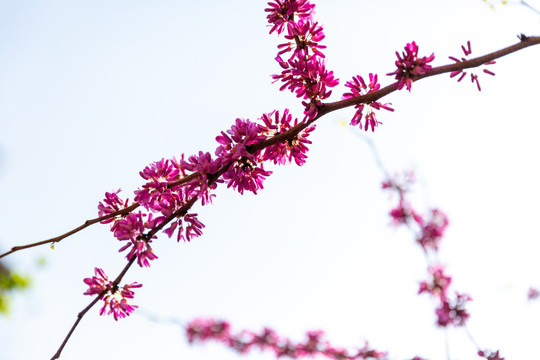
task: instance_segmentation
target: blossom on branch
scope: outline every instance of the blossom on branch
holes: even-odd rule
[[[153,212],[161,212],[165,214],[170,214],[179,206],[183,204],[185,200],[183,193],[169,187],[169,183],[179,180],[181,177],[178,167],[172,162],[167,159],[163,159],[153,163],[140,172],[141,177],[147,181],[140,190],[135,191],[135,200],[147,209]]]
[[[356,112],[351,121],[350,125],[354,126],[358,125],[362,128],[361,120],[363,115],[364,108],[367,107],[367,113],[365,117],[365,122],[364,129],[366,132],[370,126],[373,133],[375,127],[382,123],[377,120],[373,110],[377,110],[384,109],[392,112],[395,110],[390,107],[391,103],[383,104],[374,100],[373,102],[366,104],[359,104],[355,105]],[[380,84],[378,84],[378,78],[376,74],[369,73],[369,77],[370,81],[368,86],[360,75],[353,77],[352,81],[346,82],[345,86],[350,88],[350,93],[343,94],[343,99],[351,98],[369,93],[380,89]]]
[[[106,192],[104,201],[98,204],[98,216],[101,217],[117,212],[128,206],[129,202],[129,198],[124,201],[117,195],[122,189],[118,189],[117,191],[112,193]],[[104,224],[109,223],[115,221],[114,217],[107,219],[103,220],[99,223]]]
[[[295,15],[300,19],[311,19],[311,15],[315,5],[311,4],[308,0],[275,0],[267,4],[270,6],[263,11],[268,12],[267,19],[271,27],[270,34],[275,31],[279,34],[283,31],[285,27],[289,28],[294,25]]]
[[[262,161],[270,160],[277,164],[282,165],[286,163],[290,163],[293,159],[298,166],[302,165],[306,162],[308,149],[307,145],[312,143],[308,138],[309,134],[315,129],[316,125],[311,125],[299,133],[291,139],[268,146],[264,151]],[[282,115],[277,111],[262,115],[261,119],[264,123],[266,127],[268,135],[274,136],[287,131],[298,124],[298,119],[295,118],[294,123],[291,123],[293,117],[286,108]]]
[[[221,164],[221,159],[212,159],[211,153],[199,151],[199,154],[190,156],[187,161],[183,160],[180,163],[182,167],[186,170],[199,173],[197,179],[190,182],[185,186],[187,193],[191,194],[195,193],[201,201],[202,205],[205,205],[212,202],[212,198],[216,195],[210,194],[210,190],[216,189],[217,185],[216,183],[209,186],[208,181],[208,174],[215,174]]]
[[[449,58],[457,63],[459,63],[463,61],[467,61],[470,54],[472,53],[470,41],[467,41],[467,47],[462,45],[461,48],[463,52],[466,57],[464,58],[458,59],[454,57],[450,56]],[[460,74],[461,74],[457,81],[459,82],[465,77],[467,73],[464,69],[459,69],[461,70],[454,71],[450,73],[450,77],[452,78]],[[477,74],[471,72],[471,82],[476,82],[477,87],[480,92],[482,90],[479,83]],[[495,73],[487,69],[483,69],[484,73],[494,76]],[[497,63],[494,61],[489,61],[482,65],[491,65]]]
[[[120,288],[113,286],[113,282],[109,280],[103,269],[95,267],[95,276],[82,280],[90,287],[83,295],[98,295],[104,293],[101,299],[104,303],[100,311],[100,315],[108,315],[112,314],[115,320],[129,316],[138,306],[130,304],[127,302],[135,297],[132,288],[138,288],[142,287],[142,284],[134,283],[127,285],[127,284]]]
[[[413,81],[420,76],[424,75],[432,68],[428,63],[432,61],[435,57],[433,53],[428,57],[418,57],[418,47],[414,41],[412,43],[408,43],[405,47],[405,51],[401,55],[396,51],[398,59],[395,63],[397,70],[386,75],[394,75],[397,82],[398,89],[400,90],[405,86],[410,92]]]

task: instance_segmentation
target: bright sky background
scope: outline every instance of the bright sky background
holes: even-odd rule
[[[440,207],[449,215],[450,225],[439,255],[454,278],[454,289],[471,295],[469,330],[482,347],[499,350],[509,360],[535,357],[540,330],[540,303],[527,303],[527,287],[540,284],[538,219],[540,198],[538,93],[540,46],[505,57],[489,68],[498,75],[481,77],[482,93],[468,81],[458,83],[446,75],[414,83],[412,92],[393,93],[385,99],[397,110],[378,115],[384,125],[368,135],[339,125],[353,115],[348,109],[324,116],[318,123],[306,166],[277,167],[258,196],[241,195],[221,187],[213,206],[195,208],[206,227],[203,237],[184,245],[162,236],[153,246],[159,258],[150,269],[132,268],[124,281],[144,283],[134,299],[140,311],[122,322],[99,316],[97,306],[85,316],[64,351],[62,359],[238,359],[237,355],[219,345],[189,347],[180,327],[166,320],[186,321],[202,315],[230,320],[234,329],[258,330],[267,325],[295,340],[302,340],[306,330],[324,329],[333,345],[353,348],[365,342],[397,359],[409,359],[417,355],[433,360],[444,359],[446,336],[453,359],[472,359],[476,350],[462,329],[445,332],[435,328],[434,303],[426,296],[416,296],[419,282],[426,277],[426,260],[408,231],[391,229],[387,212],[396,203],[379,189],[383,177],[363,136],[371,138],[389,171],[416,170],[419,180],[414,197],[418,208]],[[0,251],[60,234],[97,215],[97,205],[105,193],[122,187],[125,197],[143,183],[137,172],[155,160],[215,149],[215,135],[229,128],[236,117],[255,119],[265,112],[288,107],[299,117],[302,109],[294,95],[280,92],[269,76],[281,70],[274,59],[280,40],[266,28],[265,1],[242,0],[220,1],[0,1]],[[414,39],[423,55],[436,54],[434,65],[449,64],[448,55],[461,56],[460,46],[470,39],[476,56],[516,43],[516,34],[540,35],[540,16],[522,6],[511,4],[493,11],[482,0],[404,1],[318,0],[316,16],[325,27],[328,65],[342,81],[330,101],[339,100],[347,80],[357,74],[379,73],[384,86],[393,80],[383,75],[394,70],[395,52]],[[55,352],[78,314],[91,300],[82,279],[91,276],[96,265],[115,278],[126,262],[107,225],[97,225],[56,245],[54,252],[47,246],[13,254],[6,259],[8,266],[33,276],[33,289],[15,297],[10,319],[0,318],[0,360],[49,359]],[[45,267],[35,265],[43,257]]]

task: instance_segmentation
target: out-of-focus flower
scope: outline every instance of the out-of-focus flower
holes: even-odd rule
[[[445,327],[449,325],[452,325],[456,327],[464,325],[470,315],[465,308],[465,304],[473,299],[469,295],[465,294],[461,294],[456,292],[456,296],[455,300],[451,304],[448,298],[440,298],[441,302],[440,306],[436,309],[437,321],[437,326]]]
[[[449,223],[447,215],[441,211],[437,209],[432,209],[430,219],[426,223],[421,225],[421,235],[417,238],[417,242],[421,245],[426,252],[429,248],[430,249],[437,251],[439,246],[439,243]]]
[[[479,349],[478,354],[480,357],[484,357],[489,360],[504,360],[504,358],[502,357],[500,357],[499,350],[495,351],[497,352],[492,352],[488,350],[483,351]]]
[[[538,289],[531,287],[530,286],[528,293],[528,298],[529,300],[533,300],[537,299],[540,295],[540,291]]]
[[[432,277],[431,282],[424,281],[420,283],[420,288],[418,294],[426,292],[434,296],[439,297],[445,298],[452,279],[450,276],[445,275],[444,271],[445,267],[439,264],[429,266],[429,272]]]

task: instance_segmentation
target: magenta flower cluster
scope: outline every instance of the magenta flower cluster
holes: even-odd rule
[[[99,268],[95,268],[95,276],[89,278],[85,278],[84,282],[90,287],[83,295],[101,295],[104,303],[100,311],[100,315],[108,314],[108,315],[112,314],[115,320],[129,316],[138,306],[127,303],[129,300],[133,299],[134,295],[132,288],[139,288],[143,285],[135,282],[129,285],[125,285],[121,288],[114,286],[112,281],[110,281],[104,271]]]
[[[394,75],[397,82],[398,89],[400,90],[405,86],[409,91],[411,90],[412,82],[419,77],[424,75],[432,68],[428,63],[434,60],[434,56],[433,52],[429,57],[418,57],[418,47],[414,41],[412,43],[408,43],[405,47],[405,51],[401,55],[396,50],[396,55],[398,59],[394,64],[398,67],[394,72],[386,74],[389,76]]]
[[[365,118],[364,130],[367,131],[370,126],[373,133],[375,127],[382,123],[378,121],[373,110],[383,109],[394,112],[394,109],[390,107],[391,103],[383,104],[377,101],[374,101],[364,105],[363,103],[355,105],[356,112],[351,121],[350,125],[354,126],[358,125],[362,129],[362,124],[361,122],[364,109],[367,108]],[[346,82],[345,86],[350,88],[350,93],[343,94],[343,99],[346,99],[367,94],[376,91],[380,89],[380,85],[378,82],[378,75],[370,73],[369,76],[369,84],[367,85],[363,78],[357,74],[351,81]]]
[[[276,31],[279,35],[286,30],[285,38],[287,42],[279,45],[276,60],[283,69],[281,73],[272,76],[274,81],[282,82],[281,91],[287,89],[296,94],[297,97],[303,99],[305,119],[312,119],[316,117],[323,100],[328,98],[332,92],[329,88],[335,87],[340,81],[334,77],[333,72],[326,69],[325,56],[321,51],[327,47],[319,43],[325,38],[323,28],[312,18],[314,6],[305,0],[276,0],[267,4],[270,6],[264,10],[268,13],[267,19],[271,27],[270,33]],[[288,60],[281,57],[290,52]]]
[[[242,331],[234,335],[231,331],[229,323],[212,319],[195,319],[187,325],[186,332],[189,342],[193,343],[197,341],[204,342],[211,340],[217,341],[242,354],[247,353],[254,347],[264,351],[272,351],[277,358],[284,357],[296,359],[308,356],[312,357],[318,355],[323,355],[328,358],[337,360],[350,359],[348,360],[363,359],[382,359],[386,357],[386,353],[374,350],[369,347],[368,343],[365,343],[363,347],[353,351],[347,351],[346,349],[332,346],[329,342],[321,340],[325,332],[321,331],[308,331],[304,342],[295,343],[287,338],[281,338],[273,329],[265,328],[260,332]]]
[[[470,41],[467,41],[467,48],[462,44],[461,48],[465,56],[460,59],[450,56],[449,58],[457,63],[468,60],[469,55],[472,53]],[[454,71],[450,73],[450,77],[452,78],[460,74],[461,74],[457,81],[459,82],[465,77],[467,73],[465,70],[461,69],[461,70]],[[471,82],[475,82],[479,91],[481,91],[481,87],[478,78],[477,74],[471,72],[470,74],[471,78]],[[494,77],[495,73],[487,69],[483,69],[483,72]],[[491,65],[497,63],[494,61],[489,61],[483,65]]]

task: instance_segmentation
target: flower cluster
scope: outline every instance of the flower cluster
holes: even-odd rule
[[[390,211],[393,226],[405,225],[412,230],[414,226],[419,229],[416,236],[416,242],[421,246],[425,253],[437,253],[439,249],[439,243],[443,236],[448,223],[448,217],[440,210],[432,208],[430,217],[428,221],[415,210],[407,199],[411,186],[415,181],[414,174],[407,172],[402,175],[386,179],[382,184],[383,189],[396,192],[399,197],[399,205]],[[465,304],[472,299],[468,294],[455,293],[455,299],[449,299],[448,292],[452,278],[445,273],[445,267],[438,263],[428,266],[429,280],[421,281],[418,293],[427,293],[440,302],[435,311],[438,326],[445,327],[450,325],[455,326],[463,326],[470,315],[465,308]]]
[[[382,123],[377,120],[374,111],[375,110],[383,109],[394,112],[394,109],[390,107],[391,103],[384,104],[374,101],[367,104],[359,104],[355,105],[356,112],[352,119],[350,124],[353,126],[359,125],[362,129],[362,125],[361,121],[363,116],[363,111],[367,106],[367,113],[365,116],[364,130],[367,131],[370,126],[373,133],[375,127]],[[358,75],[353,77],[352,81],[346,82],[345,86],[350,88],[351,93],[345,93],[342,98],[345,99],[363,95],[379,90],[380,86],[377,75],[370,73],[369,76],[369,84],[367,85],[362,77]]]
[[[334,87],[340,82],[334,76],[332,71],[327,70],[325,64],[325,56],[321,51],[327,47],[319,43],[325,38],[323,29],[312,17],[314,6],[305,0],[276,0],[269,4],[267,19],[271,27],[270,33],[276,30],[279,34],[286,29],[287,33],[284,38],[289,41],[278,46],[279,51],[276,60],[283,69],[281,73],[272,76],[273,80],[282,82],[281,91],[287,89],[296,94],[297,97],[303,99],[305,119],[312,119],[316,117],[323,100],[329,97],[332,91],[328,89]],[[282,54],[291,53],[288,59],[283,59]]]
[[[457,63],[464,61],[466,61],[470,54],[472,53],[470,41],[467,41],[467,47],[462,45],[461,48],[465,56],[460,59],[450,56],[449,58]],[[459,82],[465,77],[467,73],[465,70],[461,69],[461,70],[454,71],[450,73],[450,77],[452,78],[460,74],[461,74],[457,81]],[[477,74],[471,72],[470,74],[471,78],[471,82],[476,82],[477,87],[480,92],[481,88],[479,83]],[[494,76],[495,73],[487,69],[483,69],[484,73]],[[497,63],[494,61],[490,61],[482,65],[491,65]]]
[[[397,59],[395,63],[397,68],[394,72],[386,74],[389,76],[394,75],[397,82],[398,89],[400,90],[405,86],[409,91],[411,90],[412,82],[417,78],[426,74],[432,67],[428,63],[434,60],[434,56],[433,52],[429,57],[418,57],[418,47],[414,41],[412,43],[408,43],[405,47],[405,51],[401,55],[396,51]]]
[[[232,334],[229,323],[212,319],[195,319],[187,325],[186,330],[188,340],[191,344],[197,341],[203,342],[211,340],[217,341],[242,354],[249,352],[254,347],[264,350],[274,351],[275,356],[279,358],[285,356],[294,359],[301,358],[307,356],[323,355],[331,359],[341,360],[342,359],[382,359],[386,357],[386,353],[377,351],[369,347],[367,343],[361,348],[351,352],[343,348],[338,348],[334,347],[328,342],[323,342],[321,338],[325,334],[321,331],[308,331],[304,342],[294,344],[291,340],[284,338],[280,338],[274,330],[266,328],[259,333],[248,331],[243,331],[237,334]]]
[[[307,144],[311,144],[311,141],[307,139],[310,133],[315,129],[316,125],[311,125],[292,138],[284,142],[277,143],[266,148],[263,156],[263,160],[269,160],[281,165],[289,163],[294,159],[295,163],[299,166],[303,165],[306,161],[307,157],[306,152],[308,151]],[[264,123],[269,134],[273,136],[286,132],[299,123],[297,118],[292,123],[292,116],[286,108],[281,117],[278,110],[264,115],[260,118]]]
[[[142,284],[134,283],[119,288],[112,283],[102,269],[96,267],[94,270],[95,272],[95,276],[83,280],[89,287],[84,295],[102,295],[101,299],[104,303],[100,311],[100,315],[108,314],[108,315],[112,314],[115,320],[129,316],[137,306],[128,303],[129,300],[133,299],[134,295],[132,288],[138,288],[142,287]]]

